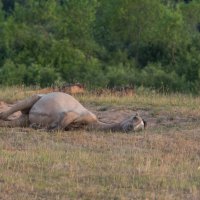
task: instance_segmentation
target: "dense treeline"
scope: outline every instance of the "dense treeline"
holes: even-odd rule
[[[5,85],[21,84],[30,85],[40,84],[42,86],[57,84],[61,84],[64,82],[79,82],[87,84],[90,87],[110,87],[122,85],[132,85],[148,87],[165,90],[198,93],[200,88],[200,1],[196,0],[96,0],[1,0],[0,5],[0,84]]]

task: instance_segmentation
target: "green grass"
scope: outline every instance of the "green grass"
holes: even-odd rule
[[[111,106],[115,108],[131,108],[146,109],[154,117],[165,114],[170,117],[178,115],[193,116],[199,120],[193,122],[177,125],[167,127],[159,126],[147,129],[146,131],[134,134],[110,133],[78,131],[47,133],[47,132],[17,128],[13,129],[9,128],[0,128],[0,199],[14,199],[18,200],[33,199],[96,199],[150,199],[198,199],[200,195],[200,126],[199,122],[200,108],[199,109],[200,101],[199,97],[193,98],[192,96],[180,95],[162,95],[153,93],[149,94],[142,93],[131,97],[116,97],[108,96],[98,97],[88,94],[77,97],[86,107]],[[0,95],[1,99],[5,99],[11,102],[23,98],[27,95],[21,96],[14,96],[6,90],[1,90]]]

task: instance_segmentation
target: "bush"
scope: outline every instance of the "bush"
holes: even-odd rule
[[[9,60],[6,60],[2,68],[0,68],[0,84],[7,85],[20,85],[24,83],[24,77],[26,72],[26,68],[24,64],[15,65],[13,61],[8,59]]]
[[[165,72],[164,67],[160,66],[162,65],[160,64],[153,63],[155,64],[150,64],[142,71],[141,75],[143,78],[143,85],[147,87],[152,87],[153,89],[157,89],[164,92],[167,91],[183,91],[184,89],[184,78],[177,75],[174,71],[170,72],[167,72],[167,66],[165,66],[166,70]]]
[[[58,73],[56,73],[54,68],[50,67],[43,67],[45,68],[41,68],[39,75],[39,83],[41,87],[50,86],[54,85],[55,83],[58,79]]]

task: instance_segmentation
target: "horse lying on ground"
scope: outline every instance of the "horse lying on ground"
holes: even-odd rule
[[[65,93],[59,92],[55,92],[47,94],[41,94],[35,95],[20,102],[14,105],[7,111],[0,113],[0,128],[5,126],[10,127],[23,127],[44,128],[49,131],[62,130],[68,130],[74,127],[79,127],[86,126],[88,130],[92,130],[113,131],[117,131],[126,132],[143,130],[146,126],[146,122],[137,114],[132,116],[117,123],[105,123],[98,120],[95,114],[94,114],[81,105],[74,97]],[[22,115],[18,118],[14,120],[9,120],[8,117],[17,111],[21,111]]]

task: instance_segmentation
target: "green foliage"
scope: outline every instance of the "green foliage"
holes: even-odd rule
[[[184,81],[183,77],[177,75],[174,71],[170,72],[167,72],[167,69],[165,69],[160,65],[162,64],[149,64],[142,73],[141,75],[142,75],[145,81],[143,84],[144,86],[149,87],[160,89],[158,90],[162,92],[169,91],[173,91],[171,90],[178,91],[182,91],[183,93],[183,87]]]
[[[36,1],[32,0],[10,0],[0,2],[0,84],[10,85],[17,84],[34,85],[39,84],[43,87],[63,82],[81,82],[86,84],[90,88],[99,87],[129,85],[142,86],[170,91],[175,91],[199,93],[200,83],[200,1],[151,0],[75,0],[71,1],[65,0],[50,0],[46,1],[40,0]]]
[[[108,81],[108,87],[111,88],[115,87],[116,86],[122,86],[133,85],[137,83],[136,80],[136,76],[137,72],[130,68],[127,68],[125,67],[121,64],[117,65],[119,66],[110,66],[108,69],[107,75]]]
[[[3,84],[10,85],[23,84],[23,79],[25,74],[26,68],[25,70],[25,65],[21,64],[22,65],[15,65],[13,61],[9,60],[6,60],[2,68],[0,68],[0,83]]]
[[[39,81],[42,87],[47,86],[47,85],[50,86],[54,84],[58,78],[58,74],[56,73],[54,68],[47,67],[45,68],[41,68],[39,75]]]

